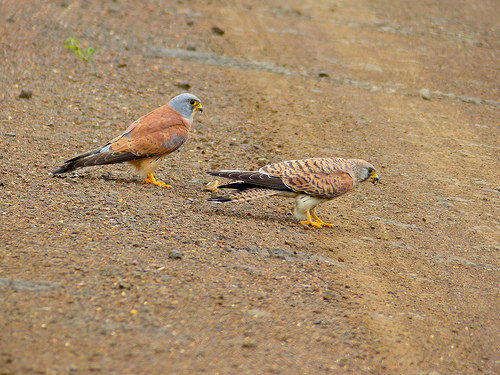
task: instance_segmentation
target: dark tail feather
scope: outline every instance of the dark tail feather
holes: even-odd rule
[[[100,165],[120,163],[124,162],[149,157],[147,156],[138,156],[128,152],[114,152],[110,151],[100,152],[104,148],[99,148],[77,156],[71,159],[66,161],[64,165],[58,169],[50,173],[52,175],[69,172],[82,167],[86,167]]]
[[[222,203],[232,201],[231,197],[227,196],[220,196],[216,197],[212,197],[207,199],[207,201],[210,201],[218,203]]]
[[[61,167],[60,168],[49,173],[51,175],[61,174],[75,170],[77,168],[73,168],[69,165],[65,165]]]
[[[225,171],[212,171],[207,173],[211,175],[236,180],[238,180],[222,187],[239,189],[256,186],[278,190],[287,191],[291,190],[284,183],[281,177],[268,176],[267,174],[256,171],[223,170]]]
[[[84,165],[78,165],[79,163],[78,162],[88,157],[99,153],[102,148],[103,147],[99,147],[99,148],[92,150],[82,154],[78,155],[71,159],[65,161],[63,166],[60,167],[60,168],[49,173],[51,175],[53,175],[65,173],[72,171]]]

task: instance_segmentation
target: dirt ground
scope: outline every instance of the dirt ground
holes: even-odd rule
[[[58,0],[54,1],[0,0],[0,374],[382,374],[496,374],[500,372],[499,229],[500,6],[497,0],[265,1]],[[215,180],[204,172],[219,169],[250,169],[266,163],[313,156],[361,157],[377,166],[381,184],[362,184],[352,193],[318,207],[319,217],[334,224],[332,228],[308,228],[294,222],[292,201],[273,197],[251,202],[219,205],[206,201],[205,183]],[[108,142],[134,120],[186,90],[200,97],[205,111],[196,117],[189,140],[160,166],[155,176],[173,186],[169,190],[142,184],[127,165],[90,168],[63,179],[47,175],[68,158]],[[97,50],[86,63],[63,44],[69,36]]]

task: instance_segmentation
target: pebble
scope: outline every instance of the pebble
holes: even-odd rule
[[[420,90],[419,93],[422,98],[426,100],[430,100],[431,99],[430,95],[430,91],[427,89],[424,88]]]
[[[211,29],[214,34],[219,35],[224,35],[225,31],[221,29],[221,28],[217,26],[213,26],[212,29]]]
[[[33,95],[32,91],[28,89],[22,89],[18,97],[24,99],[30,99]]]
[[[244,348],[254,348],[258,345],[253,341],[247,341],[242,344],[243,349]]]
[[[179,88],[183,89],[184,90],[188,90],[192,87],[191,86],[188,82],[183,81],[181,82],[176,82],[175,85]]]
[[[213,192],[217,192],[218,190],[218,186],[220,186],[220,182],[217,180],[213,181],[212,181],[206,184],[204,190],[205,188],[205,191]]]
[[[257,161],[257,165],[260,167],[265,166],[267,164],[268,160],[266,157],[260,157]]]
[[[182,253],[180,251],[176,250],[171,250],[169,254],[169,258],[174,259],[181,259],[182,257]]]

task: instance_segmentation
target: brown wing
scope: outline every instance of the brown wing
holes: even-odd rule
[[[166,104],[143,116],[131,124],[122,135],[111,141],[110,151],[117,152],[127,152],[139,157],[150,156],[161,156],[172,152],[179,148],[187,138],[190,125],[189,121],[181,116],[181,115]]]
[[[337,158],[308,158],[310,159],[293,160],[285,161],[268,165],[261,168],[259,171],[276,177],[283,176],[284,172],[292,170],[310,173],[332,173],[338,171],[346,171],[347,167],[345,159]]]
[[[348,192],[353,188],[354,182],[352,178],[349,174],[344,172],[322,173],[312,173],[288,169],[284,171],[283,181],[288,187],[297,192],[302,192],[312,196],[324,199],[332,199]]]

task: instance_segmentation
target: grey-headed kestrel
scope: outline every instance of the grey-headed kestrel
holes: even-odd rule
[[[218,187],[228,189],[234,189],[235,191],[225,196],[212,197],[207,200],[218,202],[223,202],[249,200],[274,195],[295,198],[294,216],[303,224],[318,227],[326,226],[331,228],[331,224],[323,222],[315,213],[315,207],[321,203],[340,196],[350,191],[359,183],[368,180],[374,183],[378,182],[379,178],[373,166],[369,162],[359,159],[325,158],[311,158],[307,159],[286,161],[265,166],[256,171],[249,171],[227,170],[215,172],[207,172],[211,175],[232,179],[237,181]]]
[[[190,93],[184,93],[173,98],[166,104],[141,117],[132,123],[122,134],[103,146],[75,157],[65,162],[63,166],[50,173],[54,175],[69,172],[82,167],[129,162],[144,179],[144,183],[151,184],[162,187],[169,187],[169,185],[155,179],[153,174],[163,158],[180,147],[187,139],[189,130],[193,121],[194,113],[203,110],[200,99]]]

